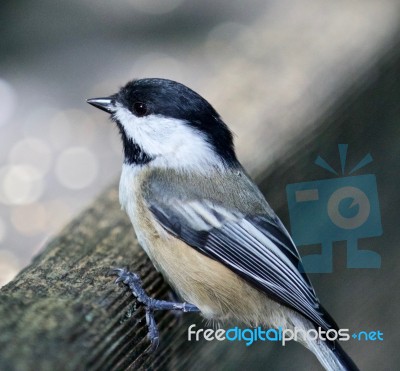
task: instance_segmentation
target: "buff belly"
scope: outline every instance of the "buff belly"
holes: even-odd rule
[[[178,294],[187,302],[197,306],[205,318],[221,322],[232,321],[250,325],[269,325],[275,327],[287,327],[287,312],[291,310],[273,301],[264,293],[260,291],[229,269],[217,261],[206,256],[162,229],[150,214],[145,218],[141,218],[142,223],[146,223],[135,230],[142,231],[138,236],[139,241],[158,271],[162,273],[165,278]],[[148,214],[145,210],[141,212]]]
[[[141,187],[147,175],[145,171],[129,172],[123,170],[120,185],[120,198],[121,204],[130,218],[140,243],[157,269],[180,296],[187,302],[197,306],[205,318],[224,322],[228,320],[250,325],[266,325],[285,328],[293,326],[287,322],[288,312],[295,313],[290,309],[270,299],[267,295],[256,288],[219,262],[206,256],[170,234],[157,222],[144,203]],[[139,195],[136,199],[133,195]]]

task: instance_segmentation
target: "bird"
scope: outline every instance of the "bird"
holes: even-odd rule
[[[119,202],[130,219],[140,244],[156,267],[183,302],[167,301],[149,297],[143,288],[139,275],[120,268],[115,270],[118,282],[122,281],[129,286],[137,300],[144,305],[152,351],[159,345],[159,335],[154,315],[156,310],[172,310],[186,312],[199,312],[205,319],[220,323],[233,321],[245,326],[263,326],[298,331],[300,335],[296,340],[313,352],[325,370],[359,370],[337,341],[319,339],[308,335],[309,330],[339,331],[338,326],[321,304],[309,279],[304,271],[299,253],[289,233],[237,158],[232,133],[221,117],[208,101],[187,86],[172,80],[157,78],[143,78],[130,81],[116,93],[108,97],[87,99],[87,103],[108,113],[118,128],[122,141],[124,157],[119,186]]]

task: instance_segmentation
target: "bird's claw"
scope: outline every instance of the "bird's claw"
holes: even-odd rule
[[[145,292],[141,285],[142,285],[140,278],[138,274],[129,272],[126,268],[116,268],[112,270],[113,274],[118,276],[114,283],[122,282],[130,288],[133,294],[137,299],[141,303],[145,306],[146,312],[146,321],[148,328],[148,332],[147,336],[151,344],[147,352],[150,353],[156,350],[159,344],[159,333],[153,312],[153,301]]]
[[[142,283],[138,274],[132,273],[125,269],[117,268],[113,270],[114,275],[118,276],[115,282],[122,282],[128,286],[133,294],[137,299],[141,303],[145,306],[146,314],[146,322],[149,330],[148,335],[151,345],[148,351],[153,351],[158,347],[159,341],[159,334],[154,316],[154,310],[169,310],[187,312],[199,312],[199,309],[195,305],[187,303],[181,303],[154,299],[148,296],[142,286]]]

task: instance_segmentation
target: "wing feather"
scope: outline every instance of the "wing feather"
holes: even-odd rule
[[[160,224],[170,233],[204,254],[222,263],[271,297],[283,304],[297,311],[319,326],[326,330],[336,325],[331,318],[320,305],[313,288],[301,265],[301,259],[293,242],[280,220],[274,215],[245,215],[237,210],[228,210],[220,204],[206,200],[197,200],[169,202],[158,200],[147,200],[149,208]]]

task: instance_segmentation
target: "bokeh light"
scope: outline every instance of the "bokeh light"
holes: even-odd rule
[[[41,172],[36,168],[29,165],[8,165],[0,169],[0,202],[5,204],[16,205],[27,204],[38,200],[42,195],[44,188],[43,177],[42,179]]]
[[[57,159],[55,171],[57,178],[61,184],[67,188],[74,189],[81,189],[86,187],[93,183],[98,173],[99,163],[95,155],[88,149],[84,147],[74,147],[64,150]]]
[[[73,216],[73,210],[71,206],[72,202],[64,198],[62,199],[57,199],[46,202],[43,204],[45,208],[46,212],[46,228],[50,231],[54,233],[61,229]]]
[[[38,203],[32,203],[32,204],[14,207],[11,211],[11,220],[13,225],[17,231],[25,235],[35,235],[46,230],[47,224],[46,215],[46,211],[43,205]]]
[[[9,153],[9,162],[14,165],[29,165],[34,168],[39,172],[41,176],[45,175],[49,171],[51,164],[52,160],[52,156],[51,149],[45,141],[35,138],[25,138],[15,143],[10,152]]]
[[[94,141],[96,132],[96,126],[90,115],[82,110],[74,109],[70,109],[57,112],[53,117],[48,118],[47,122],[49,137],[52,146],[57,149],[63,149],[72,143],[80,145],[89,145]]]

